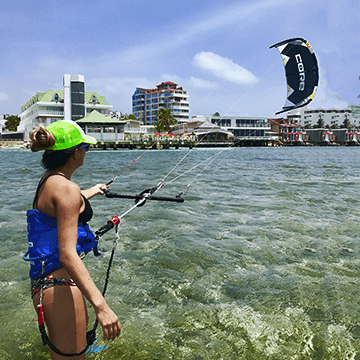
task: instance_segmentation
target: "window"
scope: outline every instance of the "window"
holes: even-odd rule
[[[55,93],[51,101],[54,101],[58,102],[62,101],[62,100],[58,93]]]
[[[91,98],[90,103],[93,104],[98,104],[99,102],[95,95],[94,94]]]
[[[87,126],[87,132],[96,133],[101,133],[101,128],[93,125],[91,126]]]

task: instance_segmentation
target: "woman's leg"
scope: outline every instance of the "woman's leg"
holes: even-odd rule
[[[52,344],[63,353],[76,353],[82,351],[86,346],[86,330],[87,316],[86,305],[82,293],[76,286],[59,285],[44,289],[43,294],[44,318],[48,331],[49,338]],[[57,354],[50,350],[51,354],[53,360],[64,360],[63,356]],[[33,299],[35,307],[39,302],[39,294],[36,294]],[[85,359],[85,354],[80,356],[72,357],[75,360]]]

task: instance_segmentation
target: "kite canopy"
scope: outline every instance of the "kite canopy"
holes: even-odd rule
[[[286,40],[273,45],[270,48],[276,47],[279,51],[282,57],[285,69],[287,84],[287,98],[282,110],[276,113],[277,114],[288,111],[293,109],[302,107],[310,103],[314,97],[317,89],[319,77],[319,73],[317,61],[313,50],[309,43],[304,38],[294,38],[292,39]]]

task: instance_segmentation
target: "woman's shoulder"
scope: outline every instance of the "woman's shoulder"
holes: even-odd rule
[[[64,176],[52,176],[47,179],[47,184],[49,188],[52,188],[54,193],[60,195],[78,196],[80,198],[81,194],[81,190],[79,186],[75,183]]]

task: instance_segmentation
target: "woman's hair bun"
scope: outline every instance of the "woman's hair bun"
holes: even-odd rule
[[[34,152],[43,150],[47,149],[55,144],[55,139],[52,133],[49,131],[40,123],[40,127],[38,130],[34,130],[31,134],[31,141],[30,150]]]

